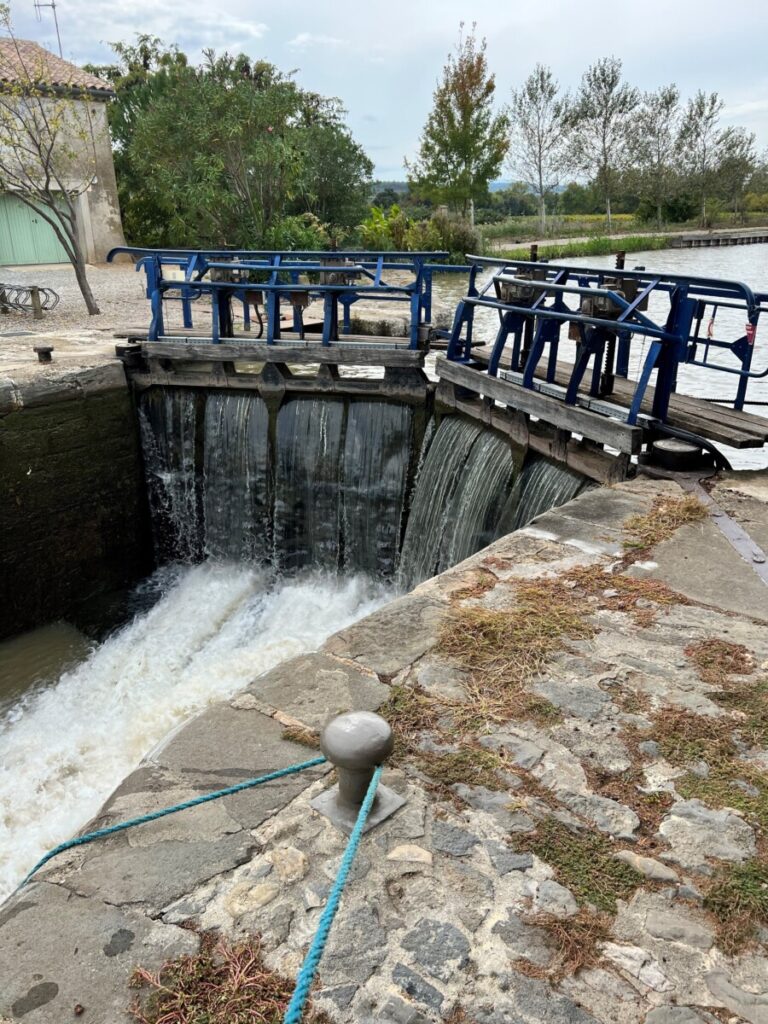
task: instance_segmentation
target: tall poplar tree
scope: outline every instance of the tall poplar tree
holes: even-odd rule
[[[537,197],[541,232],[545,230],[547,200],[559,185],[561,174],[566,164],[570,111],[568,96],[560,95],[559,86],[549,67],[538,63],[520,89],[512,91],[511,116],[511,138],[509,165]]]
[[[449,55],[433,97],[433,106],[422,133],[417,160],[411,164],[406,161],[409,184],[414,192],[439,203],[446,203],[472,220],[474,202],[487,196],[489,182],[498,176],[508,148],[509,117],[505,109],[494,113],[495,76],[489,72],[486,55],[486,40],[476,41],[475,24],[465,37],[462,26],[456,52]]]
[[[590,66],[583,76],[573,113],[573,155],[579,168],[593,180],[604,200],[609,231],[611,227],[611,204],[618,191],[621,175],[629,165],[629,147],[630,119],[640,101],[639,91],[622,80],[622,61],[614,57],[605,57]]]

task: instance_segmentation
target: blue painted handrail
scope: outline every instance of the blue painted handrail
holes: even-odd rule
[[[671,397],[676,391],[679,365],[690,364],[739,378],[732,407],[743,410],[749,380],[768,376],[768,370],[751,371],[757,325],[768,296],[755,292],[743,282],[654,271],[599,268],[468,255],[467,260],[474,270],[467,295],[460,301],[449,337],[448,360],[470,363],[474,317],[478,308],[493,309],[500,321],[486,373],[496,377],[507,343],[512,342],[510,365],[521,377],[521,386],[534,390],[536,374],[548,348],[544,379],[551,384],[555,381],[561,326],[569,324],[569,337],[576,339],[576,355],[564,398],[565,404],[575,404],[589,363],[593,363],[589,394],[594,397],[612,393],[613,375],[628,376],[629,348],[634,335],[651,341],[626,417],[626,423],[636,424],[652,374],[656,375],[652,410],[654,418],[665,423]],[[710,312],[712,328],[717,310],[722,307],[742,311],[746,321],[745,333],[734,340],[699,337],[703,318]],[[653,293],[663,295],[669,303],[666,318],[658,323],[645,311]],[[730,368],[708,360],[710,348],[727,350],[738,362]],[[486,268],[492,272],[480,290],[474,285],[475,275]],[[704,346],[704,359],[697,358],[699,346]]]
[[[410,316],[409,347],[417,350],[422,340],[421,329],[431,324],[433,275],[437,272],[471,272],[471,267],[450,265],[448,252],[308,251],[204,250],[151,249],[123,246],[112,249],[107,257],[108,263],[120,255],[130,255],[146,276],[146,292],[153,313],[148,338],[153,342],[165,338],[164,302],[175,299],[182,303],[184,329],[193,329],[192,303],[204,296],[210,298],[211,326],[203,336],[215,344],[233,335],[232,301],[241,302],[245,329],[249,331],[252,306],[263,331],[259,300],[263,302],[266,314],[266,343],[278,344],[281,336],[281,302],[287,300],[293,308],[293,329],[303,337],[302,307],[316,300],[323,303],[322,345],[340,342],[351,330],[350,308],[360,300],[408,303]],[[169,276],[167,270],[174,268],[182,273],[181,279]],[[397,271],[397,280],[387,280],[385,276]]]

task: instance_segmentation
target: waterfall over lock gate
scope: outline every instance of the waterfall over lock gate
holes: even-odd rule
[[[498,537],[528,523],[536,515],[573,497],[586,483],[583,478],[538,456],[528,457],[501,435],[477,422],[454,415],[424,422],[413,406],[389,401],[320,396],[291,398],[274,409],[255,393],[197,392],[180,388],[150,390],[142,396],[140,407],[142,440],[158,557],[161,561],[210,559],[267,565],[288,574],[308,566],[393,579],[407,589],[463,560]]]

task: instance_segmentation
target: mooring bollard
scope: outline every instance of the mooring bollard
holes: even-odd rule
[[[40,290],[38,286],[32,286],[30,289],[30,297],[33,313],[33,319],[38,320],[43,318],[43,309],[40,296]]]
[[[54,350],[53,346],[39,345],[41,346],[33,346],[33,351],[37,354],[39,363],[52,363],[52,354]]]
[[[381,716],[369,711],[354,711],[337,716],[326,725],[321,734],[320,741],[321,750],[338,771],[338,783],[312,801],[311,806],[326,816],[344,832],[351,832],[376,768],[383,763],[393,751],[394,739],[391,727]],[[387,787],[380,784],[364,831],[370,830],[405,804],[405,799]]]

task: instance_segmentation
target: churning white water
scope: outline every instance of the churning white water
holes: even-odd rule
[[[163,570],[154,578],[164,593],[154,606],[100,644],[80,665],[47,686],[29,691],[0,717],[0,900],[8,895],[45,851],[75,834],[96,813],[108,795],[165,734],[206,705],[234,694],[263,672],[286,659],[318,647],[331,634],[372,611],[391,596],[391,591],[363,576],[342,577],[318,573],[272,583],[263,572],[238,566],[209,563]]]

